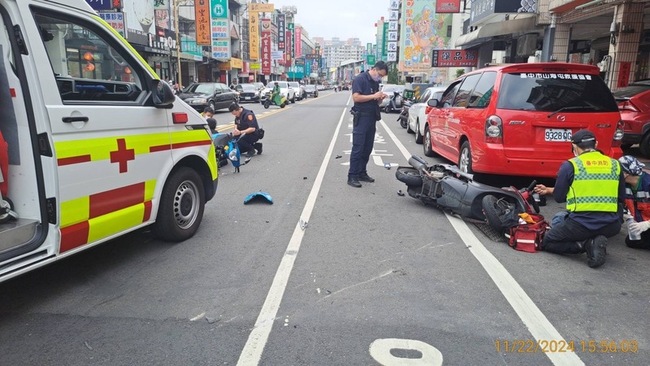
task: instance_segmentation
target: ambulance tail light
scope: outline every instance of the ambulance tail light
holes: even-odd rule
[[[188,114],[183,112],[175,112],[173,113],[172,114],[172,120],[174,124],[184,124],[188,122],[189,120]]]

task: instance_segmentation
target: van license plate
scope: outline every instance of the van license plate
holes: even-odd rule
[[[570,141],[572,134],[572,129],[545,129],[545,141],[550,142],[563,142]]]

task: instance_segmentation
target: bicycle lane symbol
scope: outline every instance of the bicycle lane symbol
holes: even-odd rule
[[[387,168],[393,167],[397,167],[400,165],[398,163],[384,162],[384,157],[388,158],[394,156],[394,154],[388,153],[386,149],[377,149],[373,147],[370,157],[375,165]],[[374,146],[379,145],[384,145],[387,143],[386,140],[380,133],[376,132],[374,140]],[[350,145],[352,145],[352,133],[348,133],[347,136],[349,136]],[[351,149],[349,150],[344,150],[343,153],[349,156],[351,153]],[[342,162],[340,165],[349,166],[349,158],[347,162]]]

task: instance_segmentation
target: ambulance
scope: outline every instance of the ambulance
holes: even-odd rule
[[[0,166],[0,282],[146,226],[159,238],[166,241],[181,241],[194,236],[201,222],[206,202],[213,198],[217,190],[218,174],[214,148],[205,122],[198,113],[177,98],[167,83],[161,80],[125,39],[98,16],[84,0],[0,0]]]

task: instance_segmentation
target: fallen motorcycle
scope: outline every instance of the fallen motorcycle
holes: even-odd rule
[[[216,155],[218,166],[221,167],[227,165],[229,161],[235,169],[236,173],[240,172],[240,166],[247,164],[251,158],[247,158],[242,161],[240,152],[238,142],[245,134],[235,136],[231,133],[216,133],[212,135],[214,144],[216,151]]]
[[[532,194],[536,181],[532,182],[527,188],[519,190],[514,187],[508,187],[498,188],[474,181],[472,175],[462,172],[457,166],[448,164],[438,164],[428,165],[426,161],[417,156],[412,156],[409,160],[410,167],[399,167],[396,171],[396,178],[407,185],[407,191],[410,196],[420,200],[425,204],[434,206],[452,214],[460,216],[467,221],[482,224],[487,224],[500,235],[504,234],[510,228],[519,224],[519,213],[539,213],[539,206]]]

